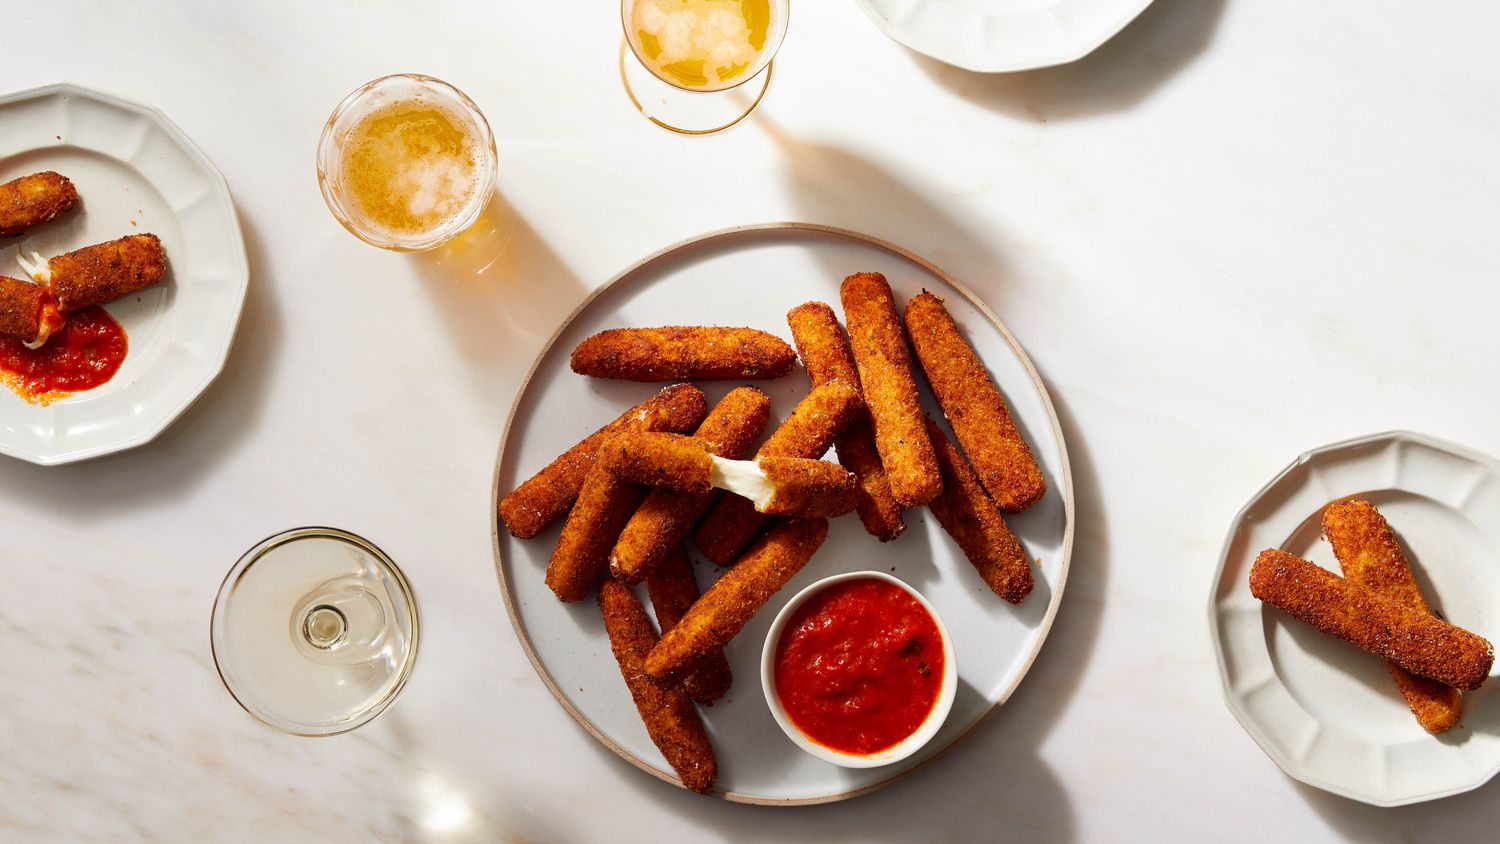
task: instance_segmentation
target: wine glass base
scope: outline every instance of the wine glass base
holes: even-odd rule
[[[210,624],[214,661],[227,690],[244,709],[260,721],[280,731],[301,736],[326,736],[354,730],[383,712],[401,691],[414,665],[420,632],[418,609],[409,584],[398,566],[376,546],[353,534],[330,528],[302,528],[281,533],[254,546],[230,569],[216,599]]]
[[[774,60],[770,62],[754,77],[731,89],[714,92],[691,91],[671,85],[661,80],[639,63],[626,40],[621,41],[619,65],[622,82],[630,101],[643,116],[660,127],[682,135],[706,135],[725,130],[740,122],[758,106],[768,90],[772,75]],[[751,93],[746,89],[758,82],[758,88]]]

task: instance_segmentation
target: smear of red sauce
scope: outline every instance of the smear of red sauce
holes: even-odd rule
[[[119,369],[127,353],[128,343],[125,331],[102,307],[94,306],[72,313],[61,331],[55,333],[41,349],[32,350],[13,338],[0,335],[0,380],[28,401],[45,404],[69,394],[95,388],[109,381]]]
[[[792,722],[815,742],[845,753],[868,755],[890,748],[913,734],[930,715],[939,697],[945,670],[944,646],[933,616],[905,590],[890,582],[869,578],[840,582],[811,597],[790,619],[778,643],[774,667],[775,687],[782,705]]]

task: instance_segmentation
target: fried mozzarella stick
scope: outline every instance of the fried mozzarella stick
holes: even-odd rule
[[[609,552],[627,521],[646,495],[645,489],[619,478],[598,463],[589,472],[575,504],[569,512],[550,559],[544,581],[564,602],[583,600],[607,569]]]
[[[866,412],[854,420],[835,438],[834,445],[839,463],[857,477],[856,509],[867,532],[882,542],[894,540],[905,530],[901,506],[891,493],[889,481],[875,445],[873,431]],[[800,357],[814,387],[835,380],[857,387],[859,383],[856,364],[832,307],[820,302],[807,302],[789,311],[787,318]]]
[[[852,348],[873,426],[876,446],[886,471],[893,496],[904,508],[926,504],[941,491],[941,474],[926,430],[905,338],[889,283],[880,273],[859,273],[846,278],[841,287],[841,297]]]
[[[807,563],[826,538],[829,524],[823,519],[789,519],[776,525],[692,605],[680,621],[664,635],[646,659],[646,672],[658,679],[670,677],[695,664],[706,655],[728,643],[751,619],[759,609]]]
[[[1413,673],[1468,691],[1478,689],[1488,676],[1495,656],[1491,644],[1484,638],[1365,588],[1292,554],[1273,549],[1261,552],[1251,569],[1249,579],[1252,595],[1327,633],[1384,658]]]
[[[32,349],[40,348],[54,332],[61,330],[66,318],[59,311],[51,294],[43,286],[22,280],[0,275],[0,333],[15,339]]]
[[[500,518],[514,536],[524,539],[536,536],[572,506],[577,497],[602,445],[619,432],[638,430],[661,430],[677,432],[690,430],[702,420],[706,409],[706,399],[701,391],[687,383],[665,387],[655,396],[635,406],[575,445],[519,486],[501,501],[498,508]]]
[[[20,262],[38,281],[46,284],[56,299],[60,310],[65,313],[108,302],[155,285],[165,277],[167,265],[165,253],[158,236],[145,232],[90,246],[51,258],[43,267],[40,256],[33,254],[33,263]]]
[[[79,201],[78,192],[69,179],[54,171],[47,171],[21,177],[0,185],[0,238],[8,238],[19,234],[31,227],[50,221],[74,207]]]
[[[832,518],[851,513],[855,509],[856,477],[837,464],[820,460],[766,455],[753,461],[728,461],[715,458],[713,468],[713,485],[750,500],[756,512],[768,515]]]
[[[717,493],[693,494],[658,488],[650,491],[622,531],[610,555],[610,568],[613,576],[627,583],[636,583],[678,547],[687,533],[713,502]],[[752,387],[741,387],[732,391],[722,399],[694,434],[712,454],[727,458],[740,458],[748,453],[768,421],[771,403],[764,393]]]
[[[935,423],[928,419],[926,425],[942,472],[943,492],[927,505],[945,531],[952,537],[984,581],[999,597],[1013,604],[1020,604],[1032,590],[1034,581],[1026,552],[1006,524],[1001,513],[963,456]]]
[[[645,578],[649,596],[660,629],[667,632],[676,625],[700,595],[689,558],[679,542]],[[732,672],[722,648],[710,650],[683,680],[683,687],[691,698],[700,703],[709,704],[721,698],[732,684]]]
[[[1431,614],[1398,540],[1386,520],[1369,501],[1347,500],[1331,504],[1325,511],[1322,522],[1324,532],[1347,580],[1376,592],[1420,613]],[[1388,661],[1387,666],[1399,689],[1421,726],[1430,733],[1442,733],[1458,722],[1462,709],[1460,694],[1453,687],[1411,673]]]
[[[687,493],[704,494],[711,490],[714,458],[704,443],[690,436],[658,432],[623,433],[607,443],[600,456],[600,467],[629,483],[661,487]]]
[[[796,354],[788,344],[771,334],[756,329],[696,326],[667,326],[652,328],[607,329],[584,340],[572,353],[570,363],[575,373],[598,378],[639,381],[766,379],[781,377],[791,372]]]
[[[940,298],[925,291],[907,303],[905,322],[912,346],[943,411],[986,490],[1002,510],[1017,512],[1032,506],[1045,495],[1046,482],[1028,444],[1020,434],[1005,401],[971,345],[965,340]]]
[[[660,683],[647,676],[643,669],[645,659],[657,643],[658,638],[640,602],[629,588],[611,579],[601,584],[598,600],[613,653],[649,736],[688,789],[704,794],[711,790],[717,775],[716,757],[700,716],[681,685]]]
[[[814,459],[774,456],[760,457],[754,460],[731,460],[714,455],[702,440],[669,433],[626,433],[608,442],[599,464],[621,480],[700,496],[717,487],[749,499],[757,512],[770,515],[788,515],[808,517],[836,517],[854,510],[855,477],[837,464]]]
[[[850,385],[837,381],[814,387],[757,452],[757,457],[781,456],[818,459],[827,451],[836,435],[858,416],[862,406],[858,390]],[[708,559],[719,565],[727,565],[750,543],[765,524],[768,517],[756,511],[752,502],[737,496],[722,496],[693,532],[695,544]]]

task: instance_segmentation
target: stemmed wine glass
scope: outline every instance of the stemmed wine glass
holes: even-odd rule
[[[255,718],[281,731],[300,736],[329,736],[358,728],[382,712],[400,692],[412,670],[421,633],[418,610],[409,582],[393,560],[372,543],[354,534],[333,528],[309,527],[282,532],[261,542],[242,555],[226,576],[213,607],[210,637],[218,673],[235,700]]]
[[[770,84],[773,60],[785,35],[789,11],[789,0],[622,0],[621,9],[624,38],[620,48],[620,69],[626,92],[639,111],[657,125],[681,134],[698,135],[719,132],[739,122],[759,104]],[[760,86],[747,97],[741,88],[758,78]]]

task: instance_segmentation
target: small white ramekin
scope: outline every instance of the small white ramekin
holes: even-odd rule
[[[951,709],[957,690],[957,663],[952,639],[938,612],[920,593],[899,579],[879,571],[861,571],[831,576],[818,581],[800,591],[781,610],[771,624],[763,648],[761,663],[762,687],[771,713],[786,735],[802,750],[823,761],[848,768],[870,768],[891,764],[911,756],[927,743],[942,726]],[[849,754],[821,745],[802,732],[785,712],[775,687],[775,655],[782,633],[790,618],[808,599],[834,584],[857,579],[876,579],[895,584],[916,599],[932,617],[943,644],[944,674],[938,698],[927,718],[911,735],[897,744],[873,754]]]

